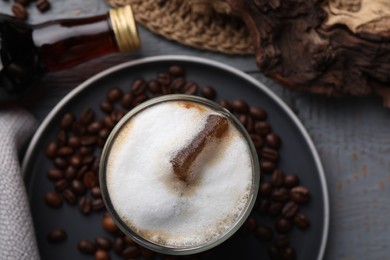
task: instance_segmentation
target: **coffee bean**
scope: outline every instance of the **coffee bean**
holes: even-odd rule
[[[282,210],[282,215],[286,218],[292,218],[297,214],[299,209],[298,205],[294,202],[290,201],[285,204]]]
[[[281,233],[285,233],[290,231],[291,230],[293,226],[291,221],[285,218],[281,217],[280,218],[279,217],[275,223],[275,227],[277,232]]]
[[[87,108],[81,113],[80,118],[80,123],[84,125],[88,125],[95,119],[95,115],[94,111],[90,108]]]
[[[190,95],[194,95],[196,94],[198,89],[198,85],[194,82],[190,81],[192,82],[187,82],[184,87],[183,90],[183,94]]]
[[[269,172],[273,172],[275,170],[276,166],[277,165],[273,162],[266,160],[264,160],[260,162],[260,167],[261,171]]]
[[[75,168],[79,168],[81,166],[82,162],[82,157],[78,154],[74,155],[70,158],[70,165]]]
[[[53,158],[57,156],[57,152],[59,147],[57,143],[54,141],[52,142],[50,142],[46,147],[45,153],[46,157],[51,158]]]
[[[88,146],[82,146],[79,151],[80,153],[80,155],[84,156],[89,155],[93,153],[94,149],[92,146],[86,147]]]
[[[275,201],[281,202],[285,202],[289,200],[290,197],[290,193],[287,189],[283,188],[277,188],[279,189],[274,189],[271,195],[272,199]]]
[[[261,196],[264,197],[268,197],[271,193],[273,189],[273,185],[272,187],[271,183],[267,182],[262,182],[264,183],[260,184],[259,191]]]
[[[279,215],[283,207],[283,204],[279,202],[272,202],[269,206],[268,210],[268,214],[271,216],[275,216]]]
[[[110,250],[112,246],[112,242],[107,238],[103,236],[100,236],[96,238],[96,243],[98,247],[106,251],[109,251]]]
[[[135,98],[134,99],[132,105],[135,106],[136,106],[142,103],[147,100],[148,100],[148,97],[144,94],[142,94],[140,95]]]
[[[61,120],[61,121],[60,125],[62,129],[66,131],[71,129],[72,125],[75,120],[75,116],[71,113],[68,113],[64,114]]]
[[[297,175],[289,174],[291,175],[286,175],[284,181],[284,186],[287,188],[292,188],[298,186],[300,182],[299,177]]]
[[[278,235],[275,239],[274,243],[275,247],[279,248],[277,249],[282,249],[287,247],[288,245],[289,247],[289,240],[287,236],[288,235],[282,234]]]
[[[111,113],[112,112],[114,108],[111,103],[107,101],[104,101],[100,103],[100,108],[103,112],[107,113]]]
[[[233,109],[233,107],[231,103],[226,100],[222,99],[218,102],[218,103],[224,108],[230,111],[234,110]]]
[[[309,218],[305,215],[303,213],[299,212],[300,213],[297,213],[293,219],[293,223],[299,228],[305,230],[310,226],[310,222]]]
[[[260,213],[267,213],[269,211],[270,203],[267,199],[261,199],[258,206],[258,209]]]
[[[176,77],[183,77],[185,73],[185,71],[183,67],[177,65],[173,65],[168,68],[168,72],[171,76]]]
[[[111,130],[108,129],[108,128],[104,128],[100,130],[99,133],[99,137],[105,140],[107,139],[111,131]]]
[[[63,178],[64,176],[64,172],[62,170],[55,168],[50,168],[48,171],[47,175],[49,180],[53,181],[57,181]]]
[[[173,80],[171,84],[171,91],[174,93],[182,93],[184,87],[186,83],[186,81],[182,78],[177,78]]]
[[[86,188],[90,189],[98,185],[98,180],[96,175],[91,171],[87,171],[89,172],[86,172],[83,178],[83,183]]]
[[[85,187],[82,182],[76,179],[74,180],[73,180],[71,184],[71,188],[75,195],[82,195],[84,194],[86,190],[85,191]]]
[[[243,114],[245,114],[249,112],[249,107],[247,103],[243,100],[241,99],[237,99],[232,102],[232,104],[234,111]]]
[[[136,245],[136,244],[133,239],[128,236],[124,236],[123,239],[124,242],[128,245]]]
[[[96,122],[92,122],[87,128],[87,131],[92,134],[95,134],[99,132],[103,127],[103,122],[99,121],[94,121]]]
[[[36,3],[36,8],[42,13],[43,13],[49,10],[50,8],[50,3],[46,0],[37,0]]]
[[[169,74],[165,73],[158,73],[156,79],[159,84],[163,86],[167,86],[171,84],[171,76]]]
[[[125,258],[133,258],[131,257],[135,258],[139,256],[140,252],[141,251],[137,248],[139,247],[134,246],[130,246],[126,248],[125,248],[122,253],[122,256]]]
[[[102,226],[103,228],[104,229],[109,232],[117,232],[118,230],[118,228],[115,223],[111,216],[107,215],[106,214],[103,218]]]
[[[212,100],[214,100],[216,98],[217,94],[214,88],[210,86],[206,85],[208,86],[204,86],[201,90],[201,95],[206,98]]]
[[[257,224],[256,220],[254,219],[256,218],[249,216],[251,217],[248,217],[246,221],[244,223],[241,228],[241,232],[246,233],[250,233],[256,230]]]
[[[114,244],[113,243],[113,248],[114,252],[118,255],[122,255],[123,249],[124,251],[125,245],[123,239],[118,237],[117,239],[116,237]]]
[[[80,141],[79,137],[75,136],[70,136],[68,140],[68,145],[73,148],[79,148],[80,146]]]
[[[112,120],[110,115],[106,115],[103,119],[103,124],[106,128],[111,129],[115,126],[115,122]]]
[[[84,135],[86,132],[86,127],[82,124],[78,122],[74,122],[76,123],[73,123],[72,127],[72,131],[74,135],[78,137]]]
[[[279,137],[279,136],[274,133],[269,133],[268,135],[267,133],[265,140],[266,140],[266,144],[270,147],[275,149],[279,149],[281,145],[281,141]]]
[[[136,96],[137,96],[144,93],[146,91],[147,87],[147,86],[146,82],[142,79],[136,79],[131,86],[131,92]]]
[[[246,128],[246,125],[248,121],[248,116],[244,114],[240,114],[238,118],[238,119],[242,125]]]
[[[261,136],[265,136],[269,134],[271,131],[271,127],[268,122],[264,121],[260,121],[255,124],[255,132],[261,135]]]
[[[65,179],[69,181],[73,180],[76,176],[76,168],[72,167],[74,166],[68,166],[70,167],[66,168],[64,175]]]
[[[27,11],[23,5],[18,3],[14,3],[12,6],[12,11],[14,15],[17,19],[24,20],[26,20],[28,16],[28,15]]]
[[[271,184],[275,187],[280,187],[284,184],[285,178],[285,176],[282,170],[278,169],[277,169],[273,171],[271,179]]]
[[[58,144],[62,146],[67,144],[67,135],[65,131],[61,130],[57,133],[57,136],[56,134]]]
[[[92,145],[96,144],[97,140],[97,137],[95,136],[89,135],[87,136],[83,136],[80,141],[81,145],[86,146]]]
[[[283,260],[295,260],[296,258],[296,253],[294,249],[290,246],[288,247],[281,252],[281,256]]]
[[[159,93],[163,92],[162,91],[161,85],[155,80],[154,79],[150,81],[149,81],[147,85],[148,88],[150,92],[154,94]]]
[[[82,253],[89,255],[93,255],[95,253],[96,249],[96,247],[94,243],[90,241],[86,240],[80,240],[77,246],[79,251]]]
[[[62,204],[62,200],[60,195],[54,192],[46,192],[44,198],[46,204],[51,207],[56,208],[60,207]]]
[[[49,243],[59,243],[64,241],[67,237],[67,236],[66,232],[62,229],[56,229],[54,230],[53,230],[47,234],[47,239]]]
[[[76,197],[73,192],[69,189],[65,189],[62,194],[64,198],[68,203],[68,204],[73,205],[76,203]]]
[[[90,165],[95,159],[96,158],[92,155],[87,155],[87,157],[86,155],[82,161],[82,164],[85,165]]]
[[[128,93],[124,94],[121,100],[121,104],[123,108],[127,109],[131,109],[132,107],[133,95],[131,93]]]
[[[88,171],[89,167],[88,165],[84,165],[77,171],[76,175],[76,179],[78,180],[82,180],[86,172]]]
[[[71,147],[67,146],[63,146],[58,149],[57,155],[63,157],[65,157],[73,154],[74,153],[74,149]]]
[[[310,194],[308,189],[306,187],[302,186],[298,186],[291,189],[291,199],[295,202],[299,204],[302,204],[308,202],[310,198]]]
[[[111,113],[111,118],[115,124],[116,123],[119,122],[124,116],[127,113],[125,112],[120,110],[116,110]]]
[[[78,207],[80,212],[85,215],[88,215],[91,211],[91,203],[90,199],[86,197],[82,197],[79,202],[79,203]]]
[[[104,203],[102,199],[95,199],[94,201],[93,199],[91,206],[94,211],[99,211],[105,208],[105,207]]]
[[[109,253],[103,250],[97,250],[95,253],[95,260],[110,260],[110,258]]]
[[[57,192],[61,192],[65,190],[69,185],[69,182],[67,180],[63,179],[59,180],[55,183],[55,189]]]
[[[53,161],[54,164],[57,168],[62,169],[66,169],[68,167],[68,163],[66,159],[65,161],[65,159],[60,157],[56,157]]]
[[[269,161],[277,163],[275,162],[277,162],[279,158],[279,154],[276,150],[269,148],[263,148],[260,152],[261,157]]]
[[[268,250],[268,254],[272,260],[281,260],[281,257],[277,248],[272,246],[272,248],[271,246]]]
[[[272,229],[264,225],[260,224],[257,228],[255,233],[257,238],[264,242],[268,242],[268,241],[272,240],[273,236],[273,234]]]
[[[102,197],[100,188],[98,187],[94,187],[91,189],[91,193],[92,197],[96,198],[100,198]]]
[[[108,102],[113,103],[120,100],[121,99],[123,95],[123,91],[119,88],[117,87],[113,87],[115,88],[111,88],[106,94],[106,98]]]
[[[267,119],[267,113],[262,109],[258,107],[250,107],[250,114],[254,119],[262,121]]]

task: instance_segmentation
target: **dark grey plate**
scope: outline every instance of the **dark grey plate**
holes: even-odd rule
[[[280,165],[285,171],[295,173],[300,176],[302,184],[308,187],[311,191],[312,198],[308,205],[304,206],[302,211],[308,215],[312,223],[310,229],[304,232],[294,229],[291,233],[291,240],[299,259],[311,260],[316,259],[322,259],[327,241],[329,221],[329,212],[328,195],[325,177],[322,166],[314,146],[306,131],[297,118],[283,102],[265,86],[251,77],[238,70],[220,63],[206,59],[183,56],[159,56],[126,63],[117,66],[100,73],[82,84],[66,96],[50,113],[43,122],[31,142],[23,162],[23,170],[29,196],[40,253],[43,259],[92,259],[77,252],[76,246],[77,242],[82,239],[94,240],[97,235],[111,236],[101,228],[101,214],[93,214],[87,217],[81,215],[76,207],[64,205],[59,209],[48,208],[44,203],[43,199],[45,192],[53,190],[53,184],[46,178],[46,172],[52,164],[44,155],[43,151],[48,143],[54,139],[59,127],[59,121],[63,113],[72,111],[77,114],[87,107],[91,107],[98,111],[99,102],[104,99],[106,91],[113,86],[118,86],[124,89],[129,89],[130,82],[139,77],[150,79],[159,72],[164,71],[172,64],[178,64],[184,66],[187,70],[187,80],[192,80],[202,85],[208,84],[214,86],[217,90],[220,98],[231,100],[238,98],[244,99],[250,104],[262,107],[269,113],[269,120],[275,132],[280,135],[283,141]],[[260,242],[251,235],[239,235],[234,236],[226,242],[210,252],[209,259],[268,259],[267,245]],[[68,234],[66,242],[56,245],[49,245],[45,237],[49,231],[59,227],[64,228]],[[272,225],[271,218],[263,217],[261,221]],[[116,259],[116,255],[112,253],[112,259]]]

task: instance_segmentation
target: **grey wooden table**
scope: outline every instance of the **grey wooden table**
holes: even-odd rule
[[[46,75],[41,81],[41,85],[48,91],[38,100],[24,104],[41,122],[55,104],[73,88],[91,76],[115,64],[142,57],[166,54],[183,54],[210,58],[230,65],[244,71],[264,83],[288,104],[300,119],[310,134],[318,150],[325,169],[330,197],[330,230],[325,259],[390,259],[390,116],[390,111],[383,108],[380,99],[375,97],[359,98],[331,99],[298,93],[292,93],[282,88],[259,73],[256,67],[254,57],[231,56],[196,50],[159,37],[141,28],[142,50],[134,54],[124,55],[111,55],[86,63],[65,71]],[[101,0],[52,0],[52,10],[41,15],[33,6],[29,9],[30,15],[29,22],[36,23],[59,18],[80,17],[104,13],[110,8]],[[11,2],[0,1],[0,13],[10,13]]]

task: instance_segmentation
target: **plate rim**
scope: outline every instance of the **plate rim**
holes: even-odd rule
[[[51,110],[44,119],[33,136],[23,157],[21,169],[23,179],[26,180],[27,176],[27,167],[31,162],[30,158],[36,145],[43,134],[46,128],[59,111],[73,98],[79,93],[96,81],[105,77],[115,72],[126,68],[148,63],[172,61],[182,61],[211,66],[227,71],[249,82],[264,92],[286,112],[296,125],[306,141],[313,156],[318,173],[323,194],[324,211],[323,226],[323,232],[320,249],[317,258],[319,260],[323,259],[328,239],[329,231],[330,214],[329,201],[329,195],[326,178],[322,163],[314,144],[308,132],[300,120],[286,103],[265,85],[265,84],[246,73],[230,65],[217,61],[206,58],[197,57],[186,55],[159,55],[157,56],[146,57],[122,63],[102,71],[93,76],[77,86],[62,98]]]

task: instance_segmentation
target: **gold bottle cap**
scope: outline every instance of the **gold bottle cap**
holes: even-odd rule
[[[135,21],[132,9],[131,9],[130,5],[129,5],[116,9],[111,9],[109,12],[110,19],[117,43],[120,52],[128,52],[133,51],[140,48],[140,41],[137,27]]]

